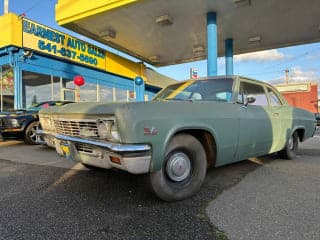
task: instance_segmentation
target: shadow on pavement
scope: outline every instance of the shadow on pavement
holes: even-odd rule
[[[209,169],[203,186],[200,192],[192,198],[177,203],[167,203],[160,200],[150,191],[147,176],[136,176],[119,171],[106,170],[98,171],[85,171],[71,170],[53,167],[18,163],[2,160],[0,162],[0,239],[30,238],[35,239],[217,239],[215,230],[210,224],[205,212],[208,202],[215,198],[223,191],[239,182],[245,175],[254,170],[260,165],[272,161],[275,157],[264,157],[250,161],[246,161],[214,169]]]

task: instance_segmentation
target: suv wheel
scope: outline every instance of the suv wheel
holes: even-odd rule
[[[33,121],[35,122],[31,122],[27,127],[25,131],[24,140],[26,144],[33,145],[37,144],[36,139],[36,132],[38,124],[38,121]]]

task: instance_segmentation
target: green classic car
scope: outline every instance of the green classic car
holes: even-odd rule
[[[166,201],[174,201],[186,198],[196,193],[200,188],[205,178],[207,167],[212,166],[221,166],[249,158],[277,152],[281,158],[292,159],[296,156],[299,141],[312,137],[315,131],[316,121],[313,114],[304,110],[288,106],[285,100],[274,87],[266,83],[242,77],[235,76],[231,77],[217,77],[195,80],[190,80],[171,85],[159,92],[151,102],[119,103],[90,103],[70,104],[57,108],[52,108],[41,110],[40,115],[41,129],[37,133],[54,139],[55,147],[59,154],[80,162],[89,167],[116,168],[135,174],[149,173],[152,188],[157,196]]]

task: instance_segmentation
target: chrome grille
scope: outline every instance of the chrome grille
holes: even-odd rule
[[[98,130],[97,127],[96,122],[95,120],[89,121],[91,120],[84,120],[80,121],[72,120],[64,120],[58,119],[60,120],[53,120],[56,132],[59,134],[70,136],[79,137],[88,137],[88,135],[83,132],[90,133],[90,138],[99,138]]]
[[[80,152],[89,154],[93,154],[93,148],[87,145],[76,143],[78,144],[75,144],[77,151]]]

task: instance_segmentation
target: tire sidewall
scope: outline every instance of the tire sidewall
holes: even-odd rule
[[[181,200],[190,196],[197,192],[200,188],[206,175],[207,163],[205,152],[200,142],[194,137],[188,134],[179,134],[174,136],[168,145],[165,156],[166,156],[162,167],[159,171],[153,172],[150,175],[151,186],[156,194],[162,199],[166,201],[174,201]],[[182,152],[188,156],[190,160],[191,166],[191,171],[189,176],[184,180],[180,182],[175,182],[170,179],[169,178],[166,173],[166,165],[169,158],[171,154],[176,152]]]
[[[286,149],[288,157],[288,159],[294,159],[296,156],[298,148],[298,141],[299,141],[297,132],[295,132],[292,134],[293,140],[293,149],[290,149],[289,146],[289,139],[287,144],[286,146]]]
[[[295,131],[290,137],[287,141],[286,144],[285,148],[281,151],[279,153],[280,157],[288,160],[292,160],[292,159],[296,158],[298,148],[299,138],[297,131]],[[293,137],[293,149],[290,149],[290,147],[289,142],[291,137]]]

